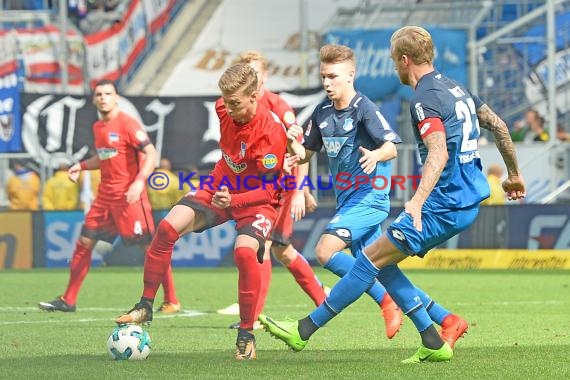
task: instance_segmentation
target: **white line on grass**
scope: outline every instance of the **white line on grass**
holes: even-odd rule
[[[5,325],[37,324],[59,324],[80,323],[84,323],[106,321],[113,321],[113,318],[82,318],[78,319],[66,319],[58,320],[50,319],[46,320],[26,321],[22,320],[18,321],[0,322],[0,326]],[[204,312],[193,310],[185,310],[175,314],[154,316],[154,319],[162,319],[184,317],[194,317],[201,316],[209,314]]]

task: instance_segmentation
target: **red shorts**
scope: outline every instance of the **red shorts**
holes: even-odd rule
[[[291,207],[294,191],[284,191],[282,202],[278,210],[278,216],[271,234],[270,240],[275,244],[286,246],[290,245],[293,232],[293,219],[291,215]]]
[[[150,242],[154,231],[154,222],[149,200],[146,198],[133,204],[123,203],[111,204],[96,198],[85,218],[85,220],[82,230],[81,235],[95,240],[102,240],[112,243],[115,239],[117,235],[121,236],[126,243],[131,243],[144,244]]]
[[[211,204],[213,194],[205,190],[198,190],[185,196],[178,204],[184,205],[201,212],[205,215],[206,221],[206,225],[199,229],[197,229],[193,232],[200,232],[233,219],[236,223],[236,230],[239,235],[247,235],[256,239],[259,243],[258,254],[258,258],[263,257],[265,242],[269,237],[273,228],[278,212],[275,205],[268,204],[258,205],[250,207],[219,209]]]

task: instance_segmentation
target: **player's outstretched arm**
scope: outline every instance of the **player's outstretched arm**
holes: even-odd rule
[[[503,159],[507,168],[508,178],[503,183],[503,187],[509,199],[520,199],[526,196],[525,184],[521,174],[516,155],[515,146],[512,140],[506,123],[488,106],[484,103],[477,111],[480,127],[488,130],[492,132],[494,136],[496,145]]]

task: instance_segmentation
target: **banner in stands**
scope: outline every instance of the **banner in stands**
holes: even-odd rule
[[[58,27],[51,25],[45,27],[30,29],[18,29],[16,34],[18,46],[21,53],[25,78],[24,86],[26,91],[42,93],[61,92],[61,70],[58,52],[60,43],[59,39],[60,31]],[[83,93],[83,75],[84,53],[83,40],[82,36],[73,30],[69,30],[67,36],[67,52],[66,59],[69,78],[68,92],[73,93]]]
[[[161,156],[170,159],[175,170],[188,170],[193,166],[210,167],[222,156],[218,148],[219,134],[219,123],[214,107],[215,97],[168,98],[148,97],[120,98],[120,107],[144,125]],[[92,149],[92,124],[98,118],[90,97],[22,94],[23,112],[22,139],[25,151],[33,157],[40,166],[49,165],[55,168],[63,161],[80,160],[86,157]],[[314,108],[322,100],[323,94],[319,89],[295,94],[284,94],[285,99],[297,110],[300,122],[307,120]]]
[[[176,1],[174,0],[142,0],[144,11],[146,18],[147,26],[151,33],[154,33],[161,28],[167,23],[170,16],[170,13]]]
[[[20,94],[18,88],[18,79],[16,73],[8,73],[4,75],[0,75],[0,153],[14,152],[18,152],[22,150],[21,141],[21,132]]]
[[[0,77],[5,76],[16,72],[18,64],[17,59],[17,49],[16,34],[15,30],[0,30]]]
[[[534,41],[542,39],[544,43],[534,42],[528,42],[514,43],[513,45],[522,57],[527,59],[527,63],[530,67],[530,74],[524,78],[525,92],[528,100],[542,115],[546,115],[548,111],[548,106],[546,101],[548,85],[548,71],[547,48],[546,39],[544,38],[547,34],[545,24],[540,24],[531,28],[522,38]],[[567,11],[556,16],[555,21],[556,28],[555,32],[556,44],[555,63],[556,71],[555,75],[556,89],[556,106],[559,112],[565,113],[570,111],[570,104],[567,100],[570,95],[570,71],[568,67],[570,60],[570,39],[568,32],[570,29],[570,12]]]
[[[356,87],[371,99],[381,99],[392,94],[398,93],[409,98],[412,89],[401,85],[390,55],[390,38],[395,29],[367,30],[331,30],[324,38],[327,43],[341,44],[351,47],[354,51],[357,59],[356,78]],[[436,28],[430,28],[429,31],[434,40],[436,53],[434,65],[437,69],[461,83],[467,84],[467,32],[463,30]]]

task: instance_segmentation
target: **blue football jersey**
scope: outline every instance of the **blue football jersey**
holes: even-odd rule
[[[478,203],[489,196],[489,186],[482,169],[478,145],[480,129],[476,111],[484,104],[477,96],[473,95],[462,85],[436,71],[422,77],[418,83],[410,103],[410,109],[414,131],[421,159],[424,163],[428,152],[417,127],[421,121],[428,118],[440,118],[444,127],[446,136],[449,158],[439,180],[428,199],[433,202],[447,208],[464,208]]]
[[[369,150],[375,150],[388,140],[394,143],[400,143],[401,139],[391,128],[375,104],[358,91],[349,106],[341,110],[336,110],[330,100],[325,101],[316,107],[305,131],[303,144],[307,149],[318,152],[324,146],[328,157],[330,170],[334,183],[334,189],[337,202],[337,208],[342,206],[350,197],[354,200],[366,197],[376,197],[387,202],[390,189],[391,167],[391,161],[378,163],[375,171],[370,174],[365,174],[359,163],[361,156],[359,149],[360,145]]]

